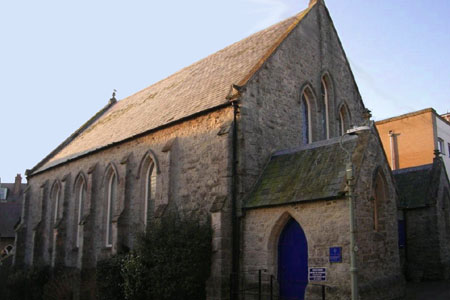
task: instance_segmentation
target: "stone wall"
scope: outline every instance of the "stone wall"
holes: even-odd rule
[[[266,269],[268,274],[273,274],[276,280],[278,269],[278,238],[285,225],[291,217],[299,223],[305,233],[308,244],[308,266],[313,267],[326,267],[328,280],[324,283],[332,288],[327,288],[327,299],[348,299],[350,295],[349,254],[349,225],[348,202],[343,199],[331,201],[322,201],[270,208],[264,208],[247,211],[243,223],[243,258],[242,273],[247,286],[257,281],[256,277],[258,269]],[[329,247],[342,247],[343,263],[330,263],[328,259]],[[318,291],[309,283],[306,293],[306,299],[314,299],[314,296],[319,296]],[[275,292],[278,293],[278,285],[275,279]]]
[[[229,107],[135,139],[59,166],[30,177],[26,203],[26,220],[19,231],[25,247],[20,247],[26,252],[16,257],[23,257],[26,264],[50,264],[54,256],[55,265],[65,265],[70,267],[91,268],[95,266],[96,262],[119,251],[132,248],[137,233],[144,231],[143,213],[144,181],[142,166],[144,158],[149,156],[157,166],[156,197],[152,213],[155,218],[169,211],[180,214],[194,214],[205,220],[210,219],[214,230],[213,240],[214,246],[212,273],[208,286],[209,299],[219,299],[222,293],[228,295],[229,266],[231,265],[230,202],[231,168],[230,163],[231,131],[233,112]],[[108,181],[107,176],[113,170],[118,178],[116,217],[113,215],[113,247],[107,247],[105,240]],[[86,186],[85,210],[83,214],[81,246],[76,248],[77,206],[76,182],[82,176]],[[61,217],[57,224],[51,224],[52,202],[50,198],[52,187],[56,182],[61,185]]]
[[[392,174],[390,170],[377,134],[373,132],[359,137],[361,139],[367,139],[359,170],[355,174],[355,204],[357,232],[356,236],[358,249],[357,258],[360,294],[363,299],[396,299],[404,295],[404,280],[401,268],[398,241],[398,218],[397,209],[399,202],[395,188]],[[379,174],[382,178],[384,189],[385,198],[375,199],[374,194],[376,179]],[[375,205],[377,205],[378,214],[377,218],[378,226],[375,228],[375,218],[374,213]]]
[[[324,104],[321,95],[321,78],[325,73],[331,78],[329,114],[330,137],[339,136],[339,107],[345,102],[349,109],[353,125],[362,125],[366,122],[363,116],[364,107],[343,50],[325,6],[317,5],[311,11],[290,34],[244,88],[240,109],[239,168],[240,192],[243,197],[254,185],[273,152],[284,149],[292,149],[302,144],[302,122],[300,108],[301,92],[306,84],[313,89],[314,96],[311,114],[313,142],[327,138],[322,129]],[[372,134],[367,146],[356,182],[356,214],[358,230],[357,234],[359,275],[359,285],[363,299],[393,299],[403,296],[403,278],[400,268],[397,234],[397,200],[391,174],[379,139]],[[247,212],[243,220],[243,273],[254,273],[259,267],[276,275],[276,248],[270,248],[269,236],[273,233],[282,215],[288,213],[300,223],[308,237],[309,261],[311,266],[324,264],[330,268],[330,284],[338,288],[329,289],[333,299],[349,299],[349,286],[348,233],[348,206],[344,200],[329,202],[322,201],[286,207],[259,209]],[[374,231],[372,192],[374,177],[378,171],[382,172],[386,182],[387,200],[380,206],[382,230]],[[344,263],[331,265],[327,262],[327,249],[332,246],[343,246]],[[316,289],[309,287],[307,291],[307,300],[316,293]]]
[[[436,214],[436,222],[440,249],[439,253],[440,259],[440,264],[441,276],[439,279],[450,279],[450,184],[446,170],[443,166],[446,166],[445,161],[442,157],[436,158],[435,159],[440,159],[439,164],[441,168],[441,172],[436,172],[435,176],[433,180],[439,188],[433,191],[433,195],[435,196]]]
[[[432,280],[440,278],[440,272],[439,263],[440,259],[439,244],[437,237],[436,211],[436,207],[425,207],[423,208],[412,209],[406,211],[406,227],[407,267],[406,273],[408,279],[413,281]]]
[[[406,272],[407,278],[413,281],[441,280],[450,278],[450,206],[449,183],[443,165],[442,161],[437,163],[435,158],[429,192],[430,201],[428,206],[405,210],[406,222],[406,263],[407,267]]]
[[[240,137],[239,141],[240,161],[239,169],[241,185],[241,193],[245,194],[254,184],[262,169],[274,151],[294,148],[302,144],[302,123],[300,107],[301,93],[304,86],[309,85],[313,91],[315,100],[311,98],[312,141],[325,139],[322,127],[324,105],[321,94],[321,79],[324,74],[328,74],[330,81],[329,88],[330,94],[329,115],[330,137],[335,137],[339,135],[339,128],[338,124],[339,114],[338,109],[344,102],[348,106],[352,120],[351,124],[360,125],[364,122],[362,115],[364,107],[340,42],[325,7],[318,3],[282,43],[273,55],[266,61],[262,67],[247,84],[243,92],[240,111]]]
[[[404,281],[400,266],[397,233],[397,198],[390,172],[377,136],[373,133],[368,133],[358,138],[364,139],[356,149],[353,158],[355,169],[354,195],[357,232],[356,231],[358,280],[361,299],[400,299],[404,292]],[[326,288],[327,298],[334,299],[346,299],[350,298],[349,217],[349,209],[348,202],[345,198],[331,201],[320,200],[292,205],[250,210],[246,212],[243,223],[243,274],[254,274],[259,269],[266,269],[277,278],[277,246],[280,233],[289,218],[293,217],[302,227],[308,241],[308,267],[327,267],[328,279],[324,284],[330,287]],[[374,230],[374,205],[373,192],[375,178],[380,172],[384,178],[386,198],[379,204],[378,229]],[[343,259],[342,263],[329,263],[329,247],[342,247]],[[320,289],[309,284],[306,293],[306,299],[321,299]],[[246,278],[250,285],[255,283],[255,275]]]

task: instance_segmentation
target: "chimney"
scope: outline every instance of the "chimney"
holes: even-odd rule
[[[441,117],[445,119],[446,121],[450,122],[450,113],[447,112],[446,114],[442,114]]]
[[[391,168],[393,170],[397,170],[398,168],[398,154],[397,135],[399,135],[400,134],[395,134],[391,129],[389,132],[390,142]]]
[[[17,195],[20,194],[22,181],[22,178],[20,174],[16,174],[18,175],[15,178],[14,189],[13,193]]]

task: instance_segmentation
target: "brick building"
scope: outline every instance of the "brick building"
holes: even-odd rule
[[[382,143],[388,157],[389,164],[393,170],[425,165],[433,163],[434,154],[434,150],[440,150],[448,176],[450,171],[450,123],[448,119],[448,114],[440,116],[435,110],[431,108],[425,109],[398,116],[376,122],[376,126],[381,138]]]
[[[403,294],[397,236],[397,200],[391,173],[375,130],[341,140],[345,150],[340,148],[341,135],[352,125],[369,125],[368,116],[334,26],[324,3],[313,0],[305,11],[234,44],[121,101],[112,98],[104,108],[26,174],[29,184],[25,194],[22,222],[17,229],[17,245],[23,245],[14,257],[17,265],[42,264],[86,269],[94,268],[98,260],[112,255],[124,248],[132,248],[137,234],[152,221],[173,210],[180,214],[195,214],[211,221],[213,232],[213,261],[207,289],[208,299],[230,299],[230,274],[238,275],[241,286],[253,286],[257,281],[258,271],[264,269],[275,278],[276,292],[285,297],[294,290],[296,299],[311,299],[320,293],[315,286],[302,279],[292,288],[290,282],[304,277],[310,266],[327,268],[327,293],[331,299],[348,299],[350,292],[350,227],[345,172],[346,151],[350,152],[355,171],[354,190],[357,222],[356,241],[358,246],[359,286],[363,299],[397,299]],[[342,249],[342,260],[331,263],[328,252],[332,248]],[[299,267],[288,271],[290,255],[302,257]]]

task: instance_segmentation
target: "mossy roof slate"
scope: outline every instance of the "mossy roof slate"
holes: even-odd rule
[[[90,124],[72,136],[31,170],[30,175],[37,173],[75,158],[131,138],[201,112],[229,104],[227,97],[233,84],[244,85],[272,54],[315,5],[317,1],[312,1],[307,9],[297,15],[254,34],[219,51],[126,98],[116,103],[110,107]]]
[[[429,164],[415,167],[397,170],[394,170],[393,173],[400,199],[400,206],[404,208],[417,208],[429,205],[429,189],[431,184],[433,164]]]
[[[345,192],[346,180],[346,174],[345,170],[347,157],[345,152],[341,148],[339,144],[339,138],[315,143],[290,151],[282,151],[274,154],[265,168],[257,184],[244,203],[244,208],[248,209],[281,205],[316,200],[322,200],[342,197]],[[353,154],[352,159],[356,175],[358,172],[362,161],[363,151],[363,146],[366,142],[368,138],[361,138],[351,137],[344,140],[343,146]]]

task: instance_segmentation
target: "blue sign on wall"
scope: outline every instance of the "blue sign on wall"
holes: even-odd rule
[[[329,250],[329,261],[332,263],[338,263],[342,262],[342,247],[330,247]]]

